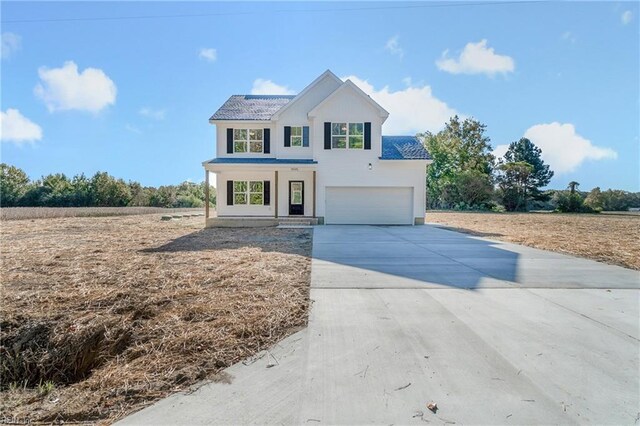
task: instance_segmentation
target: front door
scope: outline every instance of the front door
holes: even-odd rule
[[[289,181],[289,215],[304,215],[304,181]]]

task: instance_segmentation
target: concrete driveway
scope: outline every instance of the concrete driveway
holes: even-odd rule
[[[177,394],[123,420],[122,424],[423,424],[570,424],[574,423],[637,424],[640,413],[640,344],[639,303],[640,273],[631,270],[564,255],[473,237],[435,227],[320,226],[314,229],[311,296],[313,303],[308,327],[255,358],[227,369],[234,378],[231,384],[211,383],[189,394]],[[428,402],[436,402],[440,409],[434,414],[426,408]]]

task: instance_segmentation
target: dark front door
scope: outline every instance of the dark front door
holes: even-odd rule
[[[289,215],[304,215],[304,181],[289,181]]]

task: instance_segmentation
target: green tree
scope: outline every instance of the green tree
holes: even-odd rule
[[[468,118],[461,122],[458,116],[453,116],[446,125],[444,129],[436,134],[426,132],[418,135],[423,141],[432,158],[433,162],[427,167],[427,192],[428,208],[450,208],[459,203],[473,205],[476,201],[464,197],[469,193],[459,191],[460,187],[459,180],[468,180],[471,176],[478,181],[490,181],[495,159],[493,155],[489,137],[485,133],[487,126],[472,118]],[[474,173],[463,178],[460,177],[463,172]],[[479,175],[485,175],[479,179]]]
[[[131,193],[129,188],[125,182],[121,179],[116,179],[105,172],[98,172],[91,178],[91,195],[95,206],[102,207],[118,207],[127,206],[131,199]]]
[[[580,184],[579,183],[575,181],[572,181],[568,184],[567,189],[569,189],[571,194],[575,194],[577,189],[578,188]]]
[[[74,197],[75,195],[72,183],[65,174],[60,173],[44,176],[41,181],[42,190],[44,193],[44,198],[42,201],[44,205],[54,207],[65,207],[74,205]]]
[[[519,162],[525,162],[531,165],[533,169],[525,185],[528,199],[537,200],[544,200],[545,196],[539,189],[549,184],[554,174],[550,167],[544,163],[541,156],[542,150],[526,138],[522,138],[510,144],[504,156],[504,163]]]
[[[5,163],[0,163],[0,206],[7,207],[19,205],[21,199],[30,188],[30,180],[24,171],[14,166],[9,165]]]
[[[500,164],[497,168],[499,173],[497,177],[497,181],[500,191],[500,195],[504,206],[507,211],[522,211],[526,210],[527,199],[528,195],[528,186],[534,167],[529,163],[522,161],[510,162]]]
[[[595,187],[590,191],[585,200],[584,203],[586,206],[595,211],[603,211],[603,198],[601,189],[599,187]]]

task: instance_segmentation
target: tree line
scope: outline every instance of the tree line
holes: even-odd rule
[[[50,174],[34,181],[30,180],[26,173],[17,167],[2,163],[0,167],[0,207],[124,207],[128,206],[143,207],[187,208],[192,207],[204,207],[205,183],[184,182],[178,185],[171,185],[156,187],[142,185],[134,181],[126,182],[122,179],[118,179],[105,172],[98,172],[90,178],[81,173],[70,178],[62,173]],[[216,196],[215,188],[211,187],[210,204],[215,205]]]
[[[433,161],[427,168],[427,209],[438,209],[512,211],[527,211],[533,209],[556,210],[564,212],[593,212],[611,210],[627,210],[631,207],[640,207],[640,193],[609,189],[605,192],[596,187],[588,193],[578,191],[579,182],[571,182],[566,190],[541,190],[551,182],[554,173],[542,159],[542,150],[527,138],[522,138],[510,144],[502,159],[497,159],[493,154],[490,139],[486,134],[486,125],[470,117],[462,121],[455,115],[446,124],[444,129],[437,133],[425,132],[417,135],[423,142]]]

